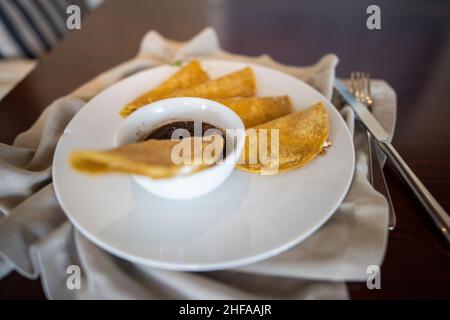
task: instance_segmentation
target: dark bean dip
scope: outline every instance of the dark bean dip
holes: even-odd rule
[[[197,124],[196,128],[193,120],[178,120],[166,124],[159,127],[150,132],[148,135],[143,138],[143,141],[154,139],[160,140],[171,139],[173,134],[175,130],[180,129],[186,129],[189,133],[190,137],[200,137],[206,135],[216,134],[220,134],[224,140],[223,157],[224,159],[227,153],[226,150],[226,136],[224,131],[210,124],[205,122],[201,122],[202,126],[200,131],[200,120]],[[182,138],[180,137],[173,137],[176,138]],[[208,132],[206,131],[211,130]]]

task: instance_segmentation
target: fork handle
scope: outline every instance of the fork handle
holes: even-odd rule
[[[388,158],[398,171],[402,177],[412,190],[420,201],[428,213],[447,241],[450,245],[450,218],[447,213],[413,172],[398,153],[391,143],[379,141],[379,145]]]
[[[390,194],[388,189],[383,170],[383,167],[381,163],[378,155],[379,147],[376,141],[376,139],[371,136],[370,133],[367,133],[369,137],[369,144],[370,146],[369,151],[369,155],[372,160],[372,171],[375,170],[377,174],[376,175],[374,171],[372,174],[372,184],[378,192],[385,196],[388,203],[389,210],[388,221],[388,229],[391,231],[395,229],[396,225],[396,217],[395,212]]]

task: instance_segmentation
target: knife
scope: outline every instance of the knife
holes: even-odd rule
[[[424,207],[446,240],[450,245],[450,218],[447,213],[409,167],[389,141],[389,135],[365,106],[359,102],[341,81],[335,78],[334,87],[340,94],[344,100],[348,103],[362,123],[370,133],[380,148],[386,155],[387,158],[393,165]]]

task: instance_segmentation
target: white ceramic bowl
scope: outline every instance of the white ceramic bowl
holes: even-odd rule
[[[118,146],[138,141],[146,137],[152,130],[172,121],[189,119],[202,121],[224,130],[232,129],[236,138],[232,151],[227,151],[227,155],[221,163],[216,164],[205,170],[185,176],[162,179],[153,179],[143,176],[133,175],[134,180],[147,191],[162,197],[173,199],[187,199],[202,196],[212,191],[225,181],[233,170],[243,148],[245,139],[245,128],[239,116],[229,108],[215,101],[198,98],[182,97],[184,98],[173,98],[157,101],[139,109],[126,118],[119,127],[114,137],[114,146]]]

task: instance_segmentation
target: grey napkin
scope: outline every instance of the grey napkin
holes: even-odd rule
[[[350,129],[355,135],[356,157],[357,164],[353,183],[347,196],[335,214],[320,230],[297,246],[270,259],[236,269],[211,272],[179,272],[160,270],[131,263],[116,257],[97,247],[80,234],[67,220],[55,197],[51,181],[52,156],[58,140],[68,122],[89,99],[111,84],[140,70],[186,58],[209,58],[239,60],[262,64],[284,71],[305,81],[330,98],[338,58],[331,54],[324,56],[317,64],[306,67],[296,67],[279,64],[267,56],[253,57],[230,54],[220,48],[215,30],[208,28],[185,44],[168,40],[154,31],[149,32],[142,41],[140,52],[135,58],[100,75],[68,95],[53,102],[30,129],[17,137],[12,146],[0,144],[0,217],[0,278],[13,269],[32,280],[40,275],[46,296],[55,299],[167,299],[171,298],[202,299],[347,299],[348,295],[344,280],[366,281],[368,265],[381,265],[386,248],[388,207],[385,198],[373,189],[367,179],[367,156],[359,145],[364,134],[354,129],[354,116],[350,109],[344,108],[342,113]],[[384,81],[375,81],[374,90],[376,115],[390,133],[394,131],[396,101],[394,91]],[[80,267],[80,288],[70,285],[71,266]]]

